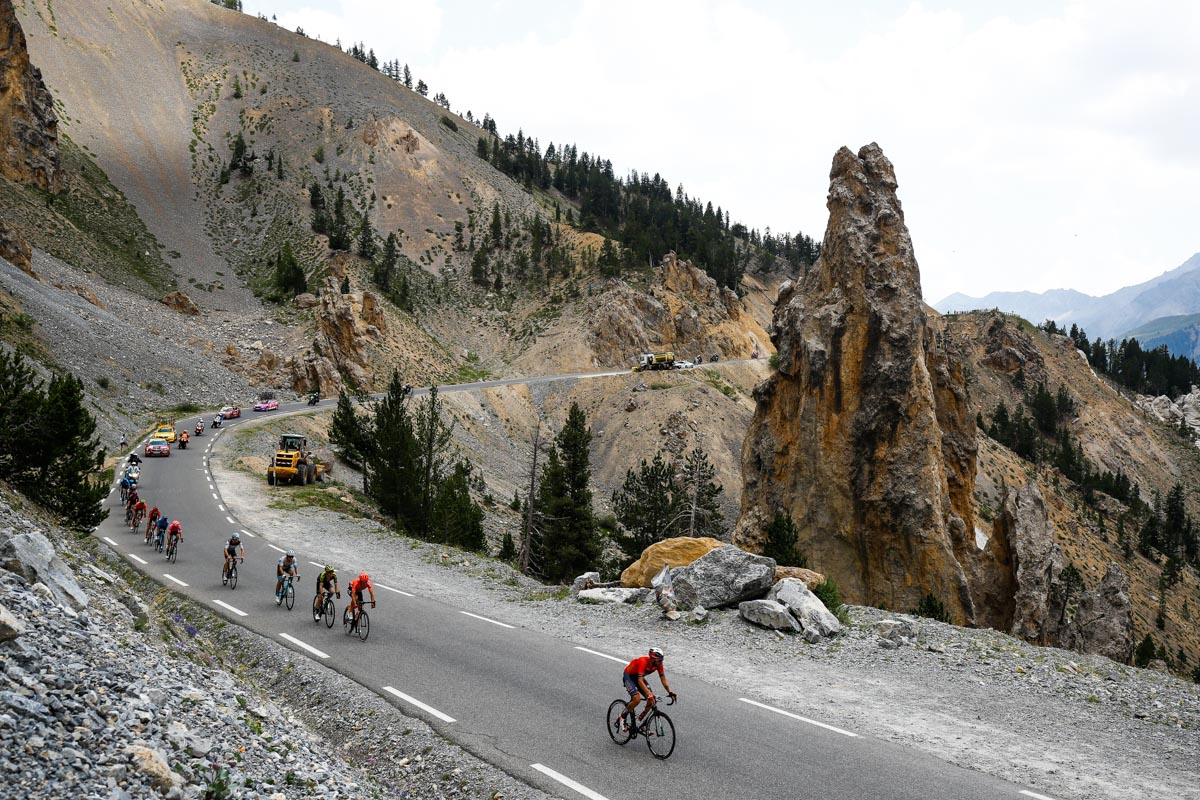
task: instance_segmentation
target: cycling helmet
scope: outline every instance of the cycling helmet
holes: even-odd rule
[[[656,660],[663,660],[664,656],[664,653],[662,649],[657,647],[651,647],[649,650],[649,656]]]
[[[240,534],[236,531],[231,534],[231,539],[235,540],[239,540],[240,538]]]
[[[335,570],[334,567],[330,564],[326,564],[324,567],[324,571],[328,573],[332,573],[336,571]]]
[[[358,576],[358,580],[364,582],[369,582],[369,575],[364,572]]]
[[[288,549],[285,554],[286,557],[293,558],[295,557],[295,551],[291,549]]]

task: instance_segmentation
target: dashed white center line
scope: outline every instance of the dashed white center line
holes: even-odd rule
[[[1019,794],[1039,800],[1055,800],[1053,798],[1027,790],[1021,790]]]
[[[183,587],[187,587],[188,584],[169,574],[164,573],[164,577]]]
[[[226,519],[229,524],[236,524],[236,520],[235,520],[231,517],[227,516]],[[224,508],[220,509],[224,511]]]
[[[534,763],[531,767],[590,800],[608,800],[604,796],[564,775],[539,763]]]
[[[248,614],[220,600],[213,600],[213,603],[226,609],[242,617],[248,616]]]
[[[224,512],[227,510],[223,504],[218,504],[218,507],[220,511]]]
[[[219,500],[219,498],[218,496],[215,492],[211,494],[214,500]]]
[[[280,637],[290,642],[320,658],[326,659],[330,656],[320,650],[307,644],[300,640],[286,633],[279,633]]]
[[[269,547],[281,553],[286,553],[286,550],[270,543],[266,543],[268,547]]]
[[[255,538],[255,535],[248,531],[243,529],[239,532],[243,535],[251,538]]]
[[[493,624],[502,627],[511,629],[515,628],[515,626],[484,617],[479,615],[464,611],[460,611],[461,614]]]
[[[102,537],[104,541],[115,547],[115,546],[119,546],[117,542],[110,538],[106,536]]]
[[[139,563],[140,564],[145,565],[148,563],[143,559],[136,555],[131,553],[132,554],[127,554],[129,558]]]
[[[740,701],[772,712],[798,720],[851,738],[858,738],[857,734],[786,711],[746,698],[739,698]]]
[[[383,686],[383,690],[416,707],[421,709],[443,721],[451,724],[457,720],[432,707],[390,686]]]
[[[324,565],[317,562],[313,562],[311,561],[307,563],[309,563],[313,566],[318,568],[323,569]]]
[[[575,649],[616,662],[623,664],[627,664],[627,659],[623,659],[606,654],[583,647],[577,645]]]
[[[404,591],[387,586],[382,584],[377,583],[374,585],[381,589],[387,590],[407,597],[414,597],[415,595]]]

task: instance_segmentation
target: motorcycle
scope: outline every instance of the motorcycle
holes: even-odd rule
[[[135,484],[140,478],[140,467],[130,466],[125,470],[125,478],[131,483]]]
[[[178,445],[180,450],[187,449],[187,447],[189,440],[185,438],[180,438]]]
[[[308,397],[307,405],[312,406],[317,405],[320,401],[320,394],[315,392]]]
[[[411,384],[404,384],[402,388],[402,396],[406,398],[412,394],[413,388]]]
[[[219,413],[212,421],[212,426],[215,430],[215,428],[220,428],[223,418]]]
[[[203,431],[204,429],[202,425],[198,423],[194,429],[194,435],[199,436],[203,435]]]

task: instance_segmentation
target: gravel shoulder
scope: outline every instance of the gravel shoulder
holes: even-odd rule
[[[799,636],[785,637],[748,625],[732,610],[715,610],[704,624],[665,621],[654,606],[586,605],[529,579],[497,560],[397,536],[373,519],[272,500],[271,492],[292,491],[292,487],[269,490],[261,476],[236,468],[235,461],[257,446],[255,436],[246,431],[241,439],[224,436],[211,464],[225,504],[241,523],[275,543],[350,570],[366,567],[392,585],[604,652],[632,656],[652,642],[665,646],[672,671],[862,734],[921,749],[948,762],[1017,782],[1061,800],[1093,798],[1200,798],[1194,758],[1200,750],[1200,687],[1166,674],[1119,665],[1104,658],[1031,645],[995,631],[965,629],[870,608],[852,607],[850,629],[831,641],[811,646]],[[911,620],[917,635],[898,650],[882,649],[872,626],[881,619]]]

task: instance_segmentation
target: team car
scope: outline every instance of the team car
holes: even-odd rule
[[[253,408],[254,412],[276,410],[279,408],[279,401],[275,399],[270,399],[266,400],[262,400],[256,403]]]
[[[144,448],[144,454],[146,457],[159,456],[164,456],[169,457],[171,452],[171,448],[169,443],[162,439],[157,438],[149,441]]]
[[[241,417],[241,411],[239,406],[225,406],[220,409],[219,413],[222,419],[229,419]]]
[[[161,440],[167,443],[175,442],[176,436],[176,431],[172,425],[163,424],[158,427],[152,436],[153,440]]]

